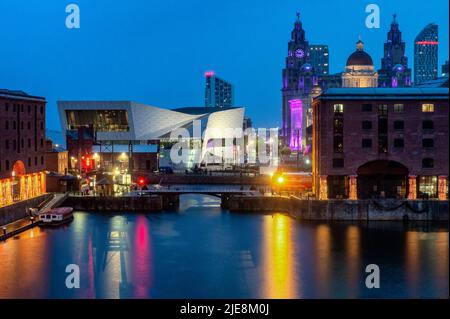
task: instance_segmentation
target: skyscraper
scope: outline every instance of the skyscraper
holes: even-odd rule
[[[217,107],[221,108],[226,107],[232,107],[234,102],[233,92],[233,88],[232,84],[216,76],[213,71],[206,71],[205,74],[206,83],[205,90],[205,107]]]
[[[436,78],[438,75],[438,24],[430,23],[419,33],[415,39],[414,48],[414,80],[415,84]]]
[[[309,44],[305,37],[305,32],[302,27],[299,13],[297,13],[297,18],[294,25],[294,28],[291,33],[291,38],[288,44],[288,53],[285,62],[285,67],[282,71],[282,127],[281,132],[285,143],[293,150],[298,151],[303,150],[306,142],[306,127],[311,124],[311,91],[314,85],[318,83],[317,77],[314,73],[314,69],[310,62],[310,55]]]
[[[310,62],[313,67],[315,73],[319,75],[328,75],[329,73],[329,54],[328,45],[309,45]]]
[[[441,76],[446,77],[450,76],[449,75],[449,62],[448,60],[442,65],[441,70]]]
[[[379,87],[407,87],[411,86],[411,70],[408,66],[408,60],[405,54],[405,43],[402,39],[402,34],[399,29],[399,25],[396,19],[396,14],[394,14],[390,29],[387,35],[387,40],[384,44],[384,54],[381,60],[381,68],[378,72],[379,76],[378,83]]]

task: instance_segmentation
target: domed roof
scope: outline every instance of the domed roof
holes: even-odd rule
[[[364,65],[373,66],[373,62],[371,56],[364,51],[363,48],[363,43],[360,39],[357,43],[357,50],[351,54],[347,60],[346,66],[356,65]]]

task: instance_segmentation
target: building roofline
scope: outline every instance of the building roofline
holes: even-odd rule
[[[0,89],[0,97],[8,98],[13,99],[31,100],[46,101],[45,97],[36,96],[30,95],[23,91],[19,90]]]
[[[383,99],[387,100],[402,99],[432,99],[449,100],[449,88],[422,88],[416,87],[414,88],[332,88],[327,90],[315,98],[315,100],[332,100],[339,99],[343,100],[366,99]]]

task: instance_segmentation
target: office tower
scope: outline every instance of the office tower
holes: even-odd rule
[[[414,83],[418,84],[425,81],[435,79],[438,75],[438,24],[430,23],[419,33],[415,39],[414,46]]]
[[[233,91],[233,85],[230,83],[216,76],[213,71],[206,71],[205,74],[206,83],[205,90],[205,107],[217,107],[221,108],[228,107],[232,107],[234,102]]]

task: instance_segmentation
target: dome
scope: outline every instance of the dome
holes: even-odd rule
[[[347,60],[346,66],[356,65],[362,65],[373,66],[373,62],[371,56],[365,52],[364,53],[363,47],[363,43],[360,39],[357,43],[357,50],[351,54]]]

